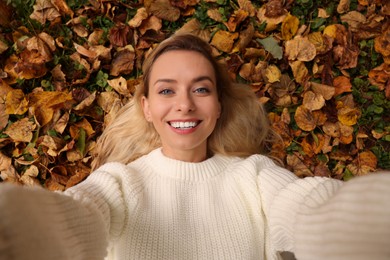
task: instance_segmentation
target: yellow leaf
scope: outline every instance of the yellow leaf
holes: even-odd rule
[[[337,116],[339,121],[343,124],[347,126],[352,126],[356,124],[361,115],[361,111],[359,109],[347,107],[342,107],[342,108],[338,110],[338,112]]]
[[[298,29],[299,23],[299,19],[296,17],[292,15],[288,14],[284,20],[283,20],[281,28],[282,36],[283,39],[285,40],[289,40],[293,38],[293,37],[296,33]]]
[[[18,89],[11,89],[13,90],[9,91],[6,97],[6,108],[5,110],[6,114],[10,114],[23,115],[28,109],[29,102],[28,101],[25,97],[25,96],[22,90]]]
[[[281,71],[279,69],[276,65],[271,65],[267,67],[265,71],[265,75],[267,78],[269,83],[272,83],[280,81],[281,75]]]
[[[330,36],[332,38],[336,38],[338,29],[336,25],[334,24],[330,25],[329,25],[324,29],[323,34],[326,35]]]

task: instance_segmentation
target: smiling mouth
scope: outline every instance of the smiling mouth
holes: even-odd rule
[[[168,122],[170,126],[171,126],[176,129],[190,129],[195,127],[202,121],[190,121],[186,122]]]

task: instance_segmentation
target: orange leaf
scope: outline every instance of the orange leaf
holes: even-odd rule
[[[343,76],[339,76],[333,79],[333,86],[335,87],[335,91],[334,96],[336,96],[346,92],[352,92],[352,85],[350,81],[350,78]]]
[[[390,29],[388,29],[379,36],[375,38],[375,45],[374,43],[375,51],[376,51],[384,56],[390,56],[390,50],[389,46],[390,42]]]
[[[361,153],[360,153],[354,161],[346,167],[355,175],[359,175],[358,176],[367,174],[368,173],[376,170],[377,164],[377,159],[375,155],[375,154],[370,151],[365,151]]]
[[[234,32],[236,31],[236,27],[248,17],[248,13],[245,11],[241,9],[238,9],[230,16],[228,22],[226,23],[224,23],[230,32]]]

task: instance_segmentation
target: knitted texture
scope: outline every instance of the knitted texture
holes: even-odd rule
[[[167,158],[158,149],[128,165],[108,163],[93,173],[82,183],[66,191],[65,196],[40,189],[24,189],[8,186],[0,187],[0,259],[103,259],[108,250],[108,259],[236,259],[279,259],[278,251],[293,251],[299,259],[390,259],[387,246],[390,242],[390,174],[380,174],[360,178],[346,183],[326,178],[313,178],[299,179],[288,171],[277,166],[267,157],[256,155],[244,159],[218,155],[199,163],[188,163]],[[22,219],[21,215],[34,217],[18,225]],[[27,202],[37,206],[26,207]]]

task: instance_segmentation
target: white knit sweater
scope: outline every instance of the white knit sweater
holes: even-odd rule
[[[313,178],[299,179],[286,170],[277,166],[268,158],[258,155],[243,159],[218,155],[199,163],[188,163],[166,158],[158,149],[126,166],[118,163],[109,163],[94,172],[82,183],[66,191],[66,196],[41,189],[31,189],[2,185],[0,191],[0,259],[103,259],[109,250],[109,259],[235,259],[278,259],[278,251],[293,251],[299,260],[334,259],[373,259],[380,260],[390,259],[390,174],[378,174],[357,178],[344,184],[336,180],[325,178]]]

